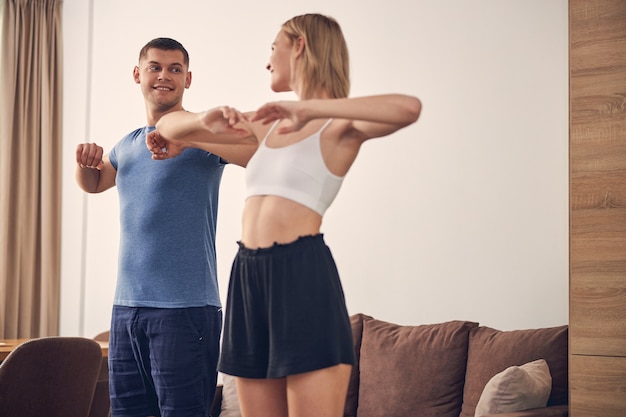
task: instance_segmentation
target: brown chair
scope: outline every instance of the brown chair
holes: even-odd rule
[[[97,382],[93,399],[90,412],[89,417],[108,417],[111,415],[110,402],[108,368],[108,363],[106,359],[102,360],[101,370]],[[109,342],[110,331],[105,331],[93,337],[95,341],[104,342]]]
[[[108,342],[109,340],[110,335],[110,331],[104,331],[95,336],[94,339],[95,341]]]
[[[88,417],[96,384],[102,361],[102,353],[100,345],[92,339],[78,337],[46,337],[26,341],[15,348],[0,365],[0,414],[4,417],[39,417],[43,416]]]

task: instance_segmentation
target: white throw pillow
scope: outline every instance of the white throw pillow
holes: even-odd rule
[[[487,383],[481,395],[476,408],[475,417],[480,417],[485,415],[520,411],[533,408],[545,407],[550,396],[552,380],[547,362],[543,358],[520,366],[512,366],[497,374]]]
[[[237,392],[236,383],[235,377],[231,376],[232,375],[223,374],[223,380],[222,401],[221,406],[220,417],[241,417],[241,413],[239,403]]]

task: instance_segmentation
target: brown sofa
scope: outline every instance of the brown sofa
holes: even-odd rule
[[[566,417],[568,413],[568,347],[567,326],[523,330],[501,331],[466,321],[452,321],[443,323],[411,326],[395,324],[375,319],[362,313],[351,316],[357,365],[353,370],[343,417],[474,417],[477,405],[485,388],[493,377],[510,367],[516,367],[541,359],[546,360],[551,380],[547,385],[549,398],[546,406],[522,411],[499,413],[497,417]],[[236,406],[236,398],[226,398],[234,388],[220,386],[215,400],[213,416],[235,416],[232,408]]]

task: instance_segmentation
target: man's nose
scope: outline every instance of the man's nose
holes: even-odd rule
[[[159,80],[170,80],[168,72],[165,70],[163,70],[159,72],[158,77]]]

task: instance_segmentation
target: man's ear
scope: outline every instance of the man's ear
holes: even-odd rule
[[[135,66],[133,70],[133,77],[134,81],[138,84],[140,84],[140,75],[138,66]]]
[[[188,70],[186,78],[185,87],[187,89],[189,88],[192,80],[192,72]]]

